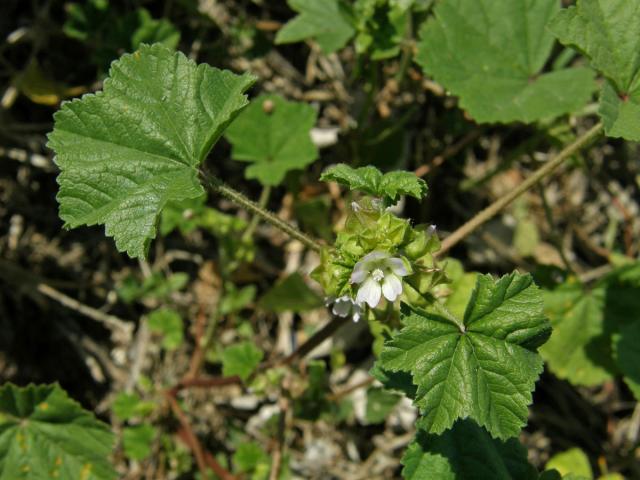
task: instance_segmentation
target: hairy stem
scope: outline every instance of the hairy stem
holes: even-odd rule
[[[486,222],[492,218],[517,198],[543,179],[550,174],[564,162],[602,133],[604,125],[600,122],[569,145],[562,150],[559,154],[549,161],[523,182],[519,186],[508,193],[480,212],[464,224],[443,240],[441,248],[437,253],[438,257],[442,255]]]
[[[281,219],[274,214],[248,198],[243,194],[227,185],[218,178],[207,172],[201,172],[201,178],[207,187],[211,189],[212,191],[221,195],[284,232],[292,238],[299,241],[312,250],[320,252],[322,248],[321,244],[304,233],[289,223]]]
[[[242,240],[246,242],[252,237],[259,222],[261,217],[257,215],[254,215],[251,220],[247,228],[243,233]],[[263,188],[258,201],[258,206],[262,208],[262,209],[266,209],[269,199],[271,191],[271,187],[265,186]]]

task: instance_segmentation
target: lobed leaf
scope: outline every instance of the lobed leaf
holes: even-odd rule
[[[61,171],[58,177],[60,213],[66,227],[103,224],[107,235],[114,237],[118,250],[125,251],[132,257],[144,257],[151,239],[155,238],[158,217],[166,202],[198,197],[203,191],[198,179],[198,168],[226,127],[248,102],[244,93],[254,82],[254,77],[218,70],[205,64],[197,65],[182,54],[158,44],[150,46],[146,45],[133,54],[125,55],[111,65],[110,76],[104,83],[103,91],[64,104],[54,116],[55,124],[48,146],[56,152],[55,160]]]
[[[114,437],[107,425],[97,420],[93,415],[67,396],[66,392],[56,385],[32,385],[22,388],[9,383],[0,388],[0,480],[60,478],[66,479],[107,480],[116,478],[116,473],[111,466],[108,458],[114,442]]]
[[[401,195],[412,196],[420,200],[427,194],[428,190],[426,182],[411,172],[401,171],[395,171],[384,174],[374,167],[370,166],[355,168],[345,164],[340,164],[327,168],[322,174],[319,180],[336,182],[346,186],[351,190],[358,190],[373,196],[384,198],[394,204]]]
[[[404,305],[402,312],[403,327],[386,342],[379,360],[380,368],[392,372],[410,372],[417,387],[415,403],[424,413],[419,425],[430,433],[440,433],[452,427],[456,419],[469,417],[486,428],[494,438],[507,438],[517,435],[526,420],[534,384],[542,370],[542,360],[535,351],[550,335],[550,325],[542,313],[542,298],[530,275],[512,273],[494,282],[490,276],[478,276],[476,287],[467,306],[463,319],[459,319],[448,313],[438,314]]]
[[[402,472],[403,478],[410,480],[420,480],[430,478],[441,480],[455,480],[459,479],[472,480],[538,480],[537,470],[527,461],[527,452],[517,439],[510,439],[505,442],[493,439],[486,431],[470,420],[462,420],[456,422],[452,429],[445,432],[441,435],[428,434],[422,430],[418,430],[415,439],[408,447],[401,461],[404,466]]]
[[[607,79],[602,88],[599,112],[604,124],[607,135],[636,141],[640,139],[640,3],[633,1],[607,0],[578,0],[577,4],[560,11],[549,24],[549,28],[563,44],[575,47],[588,57],[592,67],[601,72]]]
[[[275,44],[283,44],[297,42],[310,38],[314,38],[320,46],[324,53],[331,53],[345,46],[355,33],[352,16],[348,6],[341,0],[288,0],[288,5],[299,14],[287,23],[276,35]]]
[[[554,38],[546,29],[547,22],[561,8],[558,0],[441,0],[434,8],[435,15],[422,26],[417,62],[450,92],[460,97],[460,104],[478,123],[497,122],[506,123],[514,121],[531,122],[568,113],[580,108],[589,100],[594,89],[593,74],[587,68],[570,68],[544,73],[543,68],[551,53]]]
[[[302,169],[318,158],[318,151],[311,139],[310,132],[316,122],[317,112],[309,105],[298,102],[290,102],[277,95],[261,95],[234,121],[224,134],[233,147],[232,154],[233,159],[253,163],[245,170],[245,178],[256,179],[264,185],[271,186],[279,185],[289,171]]]
[[[222,353],[223,373],[224,376],[231,376],[238,375],[243,381],[247,380],[259,364],[263,357],[263,352],[251,342],[242,342],[226,348]]]

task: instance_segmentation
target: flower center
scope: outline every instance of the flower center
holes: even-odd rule
[[[371,275],[375,281],[379,282],[383,280],[384,276],[384,275],[383,271],[379,268],[377,268],[371,272]]]

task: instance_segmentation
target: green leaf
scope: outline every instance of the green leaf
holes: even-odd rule
[[[568,450],[554,455],[547,463],[545,468],[550,470],[554,469],[564,476],[570,474],[591,479],[593,478],[593,473],[587,456],[580,448],[572,448]]]
[[[123,430],[123,447],[125,455],[129,458],[135,460],[142,460],[148,457],[151,453],[151,449],[153,442],[157,435],[157,429],[148,424],[142,424],[131,427],[125,427]]]
[[[113,413],[121,420],[124,421],[128,420],[136,416],[145,416],[151,413],[155,408],[155,403],[147,401],[142,401],[138,394],[122,392],[117,395],[112,406]]]
[[[198,180],[198,168],[228,124],[247,103],[244,93],[256,79],[249,75],[237,76],[227,71],[221,71],[204,64],[197,65],[180,53],[174,53],[163,45],[142,46],[138,52],[128,55],[113,63],[103,91],[64,104],[54,116],[55,126],[47,145],[56,152],[56,162],[62,172],[58,175],[60,216],[70,228],[86,225],[104,224],[107,236],[114,236],[117,248],[133,257],[145,257],[150,240],[156,237],[156,224],[161,210],[168,201],[194,198],[202,194],[203,190]]]
[[[263,309],[277,313],[288,311],[292,311],[298,313],[315,309],[323,306],[323,299],[308,287],[303,278],[299,273],[296,272],[277,283],[274,287],[264,294],[259,301],[259,306]]]
[[[404,466],[402,474],[406,480],[420,480],[433,478],[439,480],[487,480],[537,480],[538,474],[534,467],[527,462],[527,450],[515,439],[510,439],[505,442],[493,439],[486,431],[470,420],[462,420],[456,422],[452,429],[440,435],[430,435],[419,429],[414,441],[410,444],[401,461]]]
[[[220,302],[219,308],[221,315],[226,315],[230,313],[234,313],[239,311],[246,307],[254,300],[257,290],[255,285],[249,285],[242,288],[236,288],[235,286],[227,291]]]
[[[578,0],[576,5],[560,11],[549,24],[549,28],[563,44],[577,48],[590,59],[591,66],[602,73],[608,80],[603,87],[599,112],[603,120],[607,135],[636,141],[640,140],[640,66],[640,51],[638,47],[638,38],[640,34],[640,3],[632,1],[592,0]]]
[[[83,410],[79,404],[67,396],[66,392],[57,385],[31,385],[21,388],[9,383],[0,388],[0,480],[65,478],[72,479],[95,480],[116,479],[116,474],[108,460],[114,441],[114,437],[107,425],[97,420],[90,412]]]
[[[280,184],[288,171],[303,169],[318,157],[318,150],[311,140],[310,131],[316,123],[317,113],[311,106],[303,103],[287,101],[276,95],[262,95],[254,100],[251,104],[233,123],[225,132],[225,136],[233,146],[232,155],[233,159],[253,163],[245,170],[245,178],[256,179],[266,186],[276,186]]]
[[[605,297],[604,288],[597,288],[587,291],[579,284],[565,284],[553,291],[544,291],[545,312],[549,318],[553,327],[553,333],[549,341],[539,350],[551,370],[559,378],[566,379],[575,385],[592,386],[598,385],[612,377],[616,369],[611,357],[610,329],[605,326],[603,313]]]
[[[237,375],[245,382],[255,370],[259,364],[263,357],[263,352],[251,342],[242,342],[235,345],[225,348],[222,354],[223,376],[232,376]]]
[[[188,274],[181,272],[177,272],[166,276],[159,272],[154,272],[149,276],[144,278],[142,283],[133,276],[129,276],[124,279],[117,288],[117,292],[121,299],[126,303],[130,303],[136,300],[148,298],[159,299],[164,299],[174,292],[180,290],[186,286],[189,280]]]
[[[407,195],[412,196],[420,200],[427,194],[428,190],[426,182],[411,172],[401,171],[396,171],[383,174],[376,168],[372,166],[353,168],[345,164],[339,164],[328,168],[322,173],[320,180],[325,182],[332,181],[346,186],[351,190],[358,190],[373,196],[384,198],[394,204],[401,195]]]
[[[152,312],[148,317],[148,325],[151,331],[162,335],[162,346],[167,350],[171,351],[176,349],[183,343],[183,321],[179,313],[172,309],[168,308],[162,308]]]
[[[625,381],[637,400],[640,401],[640,320],[636,319],[633,322],[622,326],[619,334],[615,339],[615,351],[617,363]]]
[[[239,444],[233,456],[233,463],[237,471],[242,473],[254,471],[260,464],[270,464],[270,458],[258,443],[254,442],[248,442]]]
[[[544,73],[543,68],[552,50],[554,38],[546,29],[547,22],[560,9],[560,2],[552,0],[442,0],[434,6],[435,17],[430,18],[422,27],[417,62],[449,91],[460,98],[460,104],[478,123],[497,122],[506,123],[514,121],[530,122],[554,117],[577,110],[589,100],[595,87],[592,72],[585,68],[570,68]]]
[[[372,424],[379,423],[383,423],[401,398],[399,395],[388,391],[383,388],[372,387],[367,392],[367,398],[365,414],[366,421]]]
[[[542,298],[530,275],[513,273],[495,281],[489,275],[478,276],[477,283],[462,320],[446,312],[437,314],[404,305],[402,313],[403,327],[386,342],[379,360],[381,368],[394,372],[410,372],[418,388],[415,403],[425,413],[419,424],[429,433],[440,433],[453,426],[456,419],[470,417],[483,426],[496,438],[507,438],[517,435],[526,421],[534,384],[542,370],[542,360],[535,351],[550,335],[550,326],[542,312]]]
[[[346,45],[355,33],[352,16],[349,7],[341,0],[288,0],[288,5],[295,11],[300,14],[288,22],[276,35],[275,44],[283,44],[297,42],[310,38],[314,38],[325,53],[332,53]]]

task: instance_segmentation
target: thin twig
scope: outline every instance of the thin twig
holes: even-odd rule
[[[430,163],[419,166],[414,172],[416,176],[423,177],[442,164],[447,159],[458,154],[463,149],[480,137],[484,130],[479,128],[477,128],[469,132],[457,142],[451,145],[447,146],[443,152],[432,159]]]
[[[219,464],[213,455],[206,451],[202,446],[194,432],[186,415],[180,406],[176,398],[175,393],[171,390],[167,390],[165,395],[174,414],[180,423],[186,437],[189,447],[192,451],[196,460],[197,465],[203,479],[208,477],[207,466],[222,480],[234,480],[237,478]]]
[[[443,240],[441,248],[437,253],[437,256],[441,256],[483,224],[492,218],[517,198],[559,167],[562,163],[588,144],[603,132],[603,124],[599,123],[588,131],[564,149],[555,157],[540,168],[517,187],[480,212],[464,224]]]
[[[201,172],[201,178],[205,184],[213,191],[223,196],[250,212],[279,229],[294,239],[298,240],[312,250],[318,252],[322,251],[322,245],[289,223],[281,219],[273,213],[267,210],[248,198],[243,194],[228,186],[218,178],[207,172]]]
[[[204,377],[185,378],[172,387],[168,392],[174,395],[181,390],[191,388],[207,388],[218,387],[237,384],[238,385],[242,384],[241,378],[237,376],[221,377]]]

